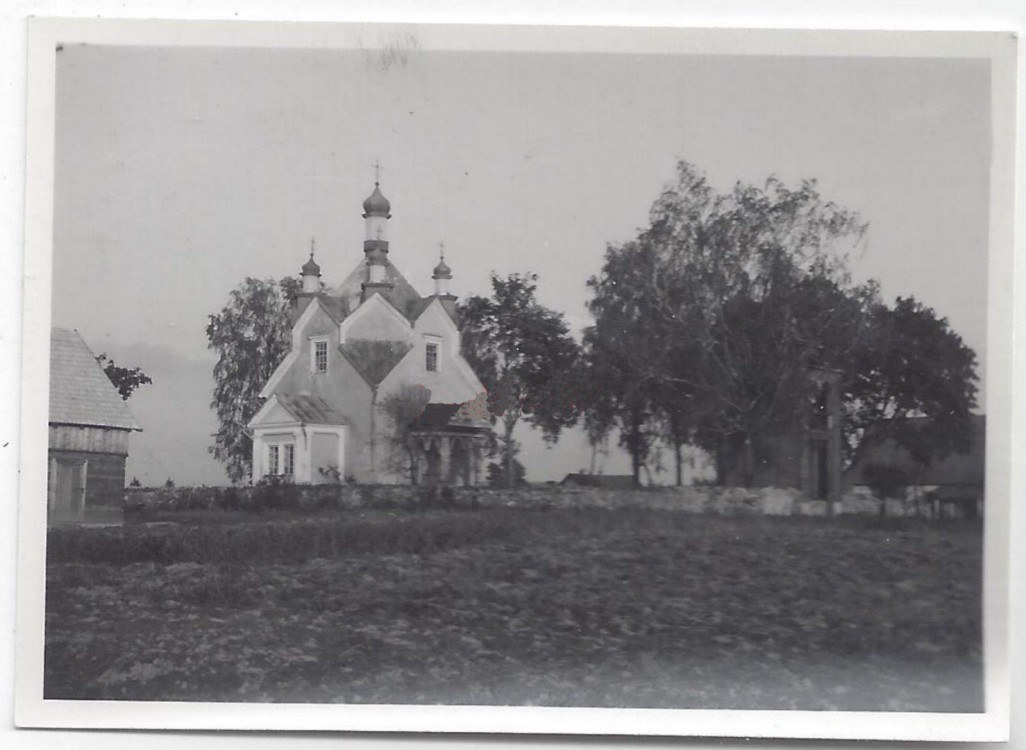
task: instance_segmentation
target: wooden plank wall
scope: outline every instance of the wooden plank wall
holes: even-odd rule
[[[61,425],[51,424],[49,428],[49,446],[51,450],[72,451],[95,453],[116,454],[127,456],[130,430],[87,426]]]

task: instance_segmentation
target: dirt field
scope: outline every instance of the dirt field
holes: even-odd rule
[[[569,705],[634,707],[982,711],[981,633],[981,536],[979,526],[844,518],[728,518],[657,511],[481,511],[339,512],[308,519],[195,517],[184,523],[51,531],[48,544],[45,689],[46,698],[166,700]]]

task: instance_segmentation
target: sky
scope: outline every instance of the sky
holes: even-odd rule
[[[699,166],[720,189],[777,175],[789,183],[815,177],[823,197],[857,212],[870,224],[866,245],[851,263],[856,278],[879,280],[885,300],[911,293],[946,317],[981,359],[985,360],[990,129],[989,72],[986,60],[830,58],[420,51],[414,48],[395,59],[367,50],[118,47],[68,44],[57,55],[53,324],[77,328],[94,350],[143,369],[155,379],[129,402],[145,428],[133,440],[128,472],[146,482],[221,483],[224,475],[205,452],[215,425],[209,409],[213,355],[206,349],[205,320],[225,304],[229,291],[247,276],[278,278],[298,272],[314,237],[325,282],[338,282],[362,256],[361,202],[370,193],[379,161],[381,188],[392,204],[390,259],[425,294],[442,240],[458,296],[487,293],[489,273],[536,272],[541,303],[564,313],[575,332],[588,325],[586,280],[599,271],[606,244],[628,241],[645,225],[649,208],[681,158]],[[550,449],[524,431],[524,460],[532,480],[554,479],[589,466],[587,443],[575,432]],[[615,451],[601,467],[608,473],[626,473],[630,463]]]

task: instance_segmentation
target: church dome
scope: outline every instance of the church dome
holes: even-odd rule
[[[433,270],[433,278],[451,278],[451,270],[442,258]]]
[[[364,216],[373,216],[375,215],[388,217],[390,212],[390,203],[381,192],[377,182],[375,182],[375,187],[373,192],[363,203]]]
[[[310,257],[307,262],[302,265],[302,275],[306,276],[307,275],[320,276],[320,267],[314,260],[312,251]]]

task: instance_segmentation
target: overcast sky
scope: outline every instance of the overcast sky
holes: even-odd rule
[[[985,356],[990,103],[987,61],[947,59],[881,59],[411,51],[404,62],[386,65],[379,54],[357,51],[109,47],[66,45],[58,55],[53,303],[54,325],[78,328],[95,351],[138,352],[143,345],[180,358],[206,359],[205,317],[225,304],[228,292],[246,276],[277,277],[297,273],[315,236],[325,282],[339,281],[362,256],[361,203],[373,187],[375,160],[381,161],[381,188],[392,203],[390,258],[424,294],[442,240],[459,296],[487,292],[489,271],[539,273],[541,302],[565,313],[576,330],[587,324],[585,281],[599,270],[605,245],[633,238],[678,159],[692,161],[724,190],[736,180],[817,178],[824,197],[859,212],[870,224],[867,248],[852,264],[857,277],[880,279],[885,297],[913,294],[948,318],[982,360]],[[543,479],[583,466],[579,444],[532,474]]]

